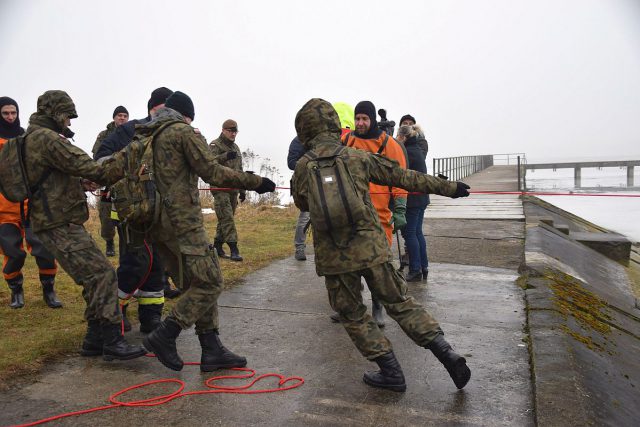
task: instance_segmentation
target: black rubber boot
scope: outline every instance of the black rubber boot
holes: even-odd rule
[[[230,249],[231,254],[230,255],[230,260],[238,262],[243,261],[243,260],[242,256],[240,256],[238,247],[236,242],[228,242],[228,245]]]
[[[127,312],[128,304],[124,305],[121,305],[122,324],[122,328],[124,332],[128,332],[132,330],[132,326],[127,316]]]
[[[113,257],[116,255],[115,251],[114,242],[111,238],[111,240],[106,240],[106,250],[105,252],[107,257]]]
[[[427,281],[429,272],[428,268],[422,268],[422,271],[423,281]]]
[[[177,371],[182,370],[184,364],[177,351],[176,344],[176,340],[182,330],[179,324],[171,318],[167,317],[160,324],[156,329],[144,338],[143,344],[147,350],[154,353],[161,363],[170,369]]]
[[[43,298],[45,303],[51,308],[60,308],[64,306],[57,298],[54,288],[54,277],[49,277],[47,278],[41,278],[41,282],[43,291]]]
[[[198,335],[202,350],[201,363],[200,368],[202,372],[209,372],[223,368],[230,368],[245,367],[247,363],[246,358],[235,354],[222,345],[218,333],[216,331],[205,333]]]
[[[99,356],[103,354],[103,347],[104,343],[102,333],[102,329],[98,320],[89,320],[86,334],[83,341],[82,346],[80,353],[83,357]]]
[[[223,246],[223,242],[222,241],[214,240],[214,245],[213,245],[219,258],[229,258],[229,256],[225,253],[222,244]]]
[[[440,334],[426,346],[446,368],[454,383],[458,389],[462,389],[468,382],[472,373],[466,364],[466,359],[453,351],[449,343],[444,339],[443,335]]]
[[[383,308],[382,304],[377,301],[373,299],[372,300],[372,315],[375,321],[379,328],[381,328],[385,327],[385,324],[383,312]]]
[[[175,289],[171,287],[171,282],[170,284],[168,276],[165,271],[162,278],[163,284],[164,297],[169,299],[173,299],[178,297],[181,293],[180,289]]]
[[[421,270],[412,271],[410,270],[407,274],[406,278],[404,279],[408,282],[418,282],[422,280],[423,275]]]
[[[138,315],[140,323],[140,332],[147,334],[151,332],[158,327],[161,322],[162,312],[164,304],[154,304],[144,305],[140,304],[138,307]]]
[[[18,309],[24,307],[25,302],[24,301],[23,278],[24,277],[20,277],[15,279],[11,279],[8,283],[9,287],[11,291],[11,301],[9,306],[13,309]]]
[[[375,387],[387,389],[398,392],[402,392],[406,391],[406,387],[405,378],[399,363],[395,357],[394,353],[391,352],[384,355],[380,356],[373,360],[381,369],[378,371],[369,371],[365,372],[363,379],[366,384]]]
[[[103,356],[104,360],[109,361],[116,359],[119,360],[127,360],[137,358],[145,355],[147,352],[144,348],[138,345],[129,344],[121,333],[121,325],[117,324],[105,323],[101,325],[103,341]]]

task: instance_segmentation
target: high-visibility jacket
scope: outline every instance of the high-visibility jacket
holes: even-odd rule
[[[20,208],[20,204],[8,200],[0,193],[0,224],[9,223],[15,224],[21,229]],[[2,147],[8,140],[0,137],[0,147]],[[25,200],[25,216],[27,212],[27,204]],[[16,173],[20,173],[17,170]]]
[[[403,169],[406,169],[406,158],[402,149],[398,142],[383,131],[377,139],[364,139],[357,136],[353,133],[348,133],[342,137],[343,144],[358,149],[364,150],[373,153],[377,153],[386,139],[387,143],[380,154],[386,157],[397,161]],[[399,188],[394,187],[390,189],[389,187],[370,183],[369,187],[371,200],[379,216],[380,221],[385,231],[390,246],[391,246],[393,229],[391,220],[392,218],[392,213],[389,207],[391,198],[407,198],[407,191]]]

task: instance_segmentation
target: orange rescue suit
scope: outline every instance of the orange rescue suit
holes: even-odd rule
[[[342,142],[349,147],[359,149],[373,153],[377,153],[386,138],[387,140],[386,146],[381,153],[384,157],[397,161],[402,168],[406,169],[406,159],[403,151],[398,142],[384,132],[376,139],[364,139],[357,137],[353,132],[342,136]],[[378,213],[381,224],[384,228],[389,245],[392,246],[392,239],[393,229],[391,221],[392,217],[392,213],[389,207],[391,197],[398,198],[407,198],[407,190],[394,187],[390,191],[390,187],[369,183],[370,196],[373,204]]]
[[[7,223],[12,223],[21,228],[20,211],[20,207],[19,203],[10,202],[0,193],[0,224]],[[0,137],[0,150],[7,141],[8,140]],[[25,216],[26,214],[27,204],[25,200]]]

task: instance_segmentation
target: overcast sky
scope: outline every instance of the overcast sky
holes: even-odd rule
[[[116,105],[126,105],[132,118],[144,118],[150,92],[160,85],[189,94],[195,103],[195,125],[210,140],[218,136],[223,120],[234,117],[239,123],[238,145],[271,160],[288,183],[287,150],[294,133],[294,116],[311,96],[353,104],[370,99],[379,108],[386,108],[392,120],[410,112],[423,127],[430,143],[429,166],[433,157],[523,152],[529,160],[640,159],[640,1],[636,0],[356,1],[334,0],[302,1],[166,1],[0,0],[0,95],[12,96],[19,104],[24,128],[40,94],[49,89],[65,89],[75,101],[79,117],[72,122],[76,144],[89,152],[97,134],[105,128]]]

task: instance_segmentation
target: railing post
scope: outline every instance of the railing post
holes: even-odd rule
[[[517,156],[517,171],[518,187],[518,191],[522,192],[521,181],[521,173],[520,156]]]
[[[574,169],[574,187],[576,188],[580,188],[581,186],[581,168],[577,166]]]
[[[634,166],[627,166],[627,187],[633,187],[634,185]]]

